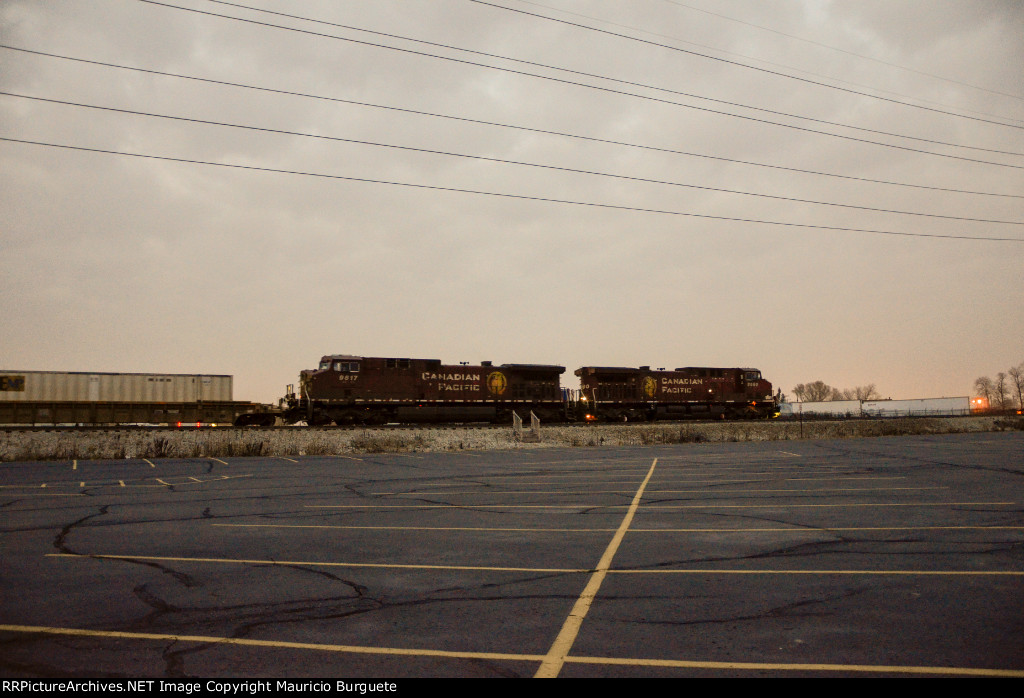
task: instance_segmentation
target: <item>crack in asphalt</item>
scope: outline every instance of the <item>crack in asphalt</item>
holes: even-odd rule
[[[677,626],[712,625],[785,618],[804,618],[827,617],[835,615],[835,611],[793,612],[801,608],[845,600],[867,593],[887,589],[893,585],[877,586],[873,585],[860,587],[855,587],[844,592],[812,599],[806,599],[770,608],[760,613],[725,617],[688,620],[652,620],[647,618],[636,620],[614,620],[616,624],[634,625]],[[605,597],[601,601],[621,600],[628,597]]]
[[[889,453],[877,451],[856,449],[849,446],[842,448],[838,446],[819,443],[812,443],[815,448],[836,453],[847,456],[863,456],[881,458],[897,461],[947,467],[966,470],[978,470],[1024,476],[1024,470],[973,464],[956,463],[900,453]]]
[[[96,513],[92,513],[66,525],[62,528],[53,541],[53,546],[62,553],[69,554],[79,554],[66,546],[66,540],[73,530],[93,518],[106,515],[108,513],[110,505],[102,505]]]

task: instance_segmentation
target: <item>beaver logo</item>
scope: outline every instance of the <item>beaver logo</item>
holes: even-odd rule
[[[642,389],[645,395],[650,398],[654,398],[657,388],[657,384],[655,378],[648,376],[644,378],[642,385]]]
[[[505,392],[508,384],[507,379],[501,371],[493,371],[487,377],[486,382],[488,390],[492,395],[499,396]]]

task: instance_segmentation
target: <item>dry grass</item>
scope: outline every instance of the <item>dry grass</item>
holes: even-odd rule
[[[431,428],[412,430],[367,429],[357,430],[299,428],[274,431],[219,429],[184,431],[160,431],[10,432],[0,442],[0,461],[95,459],[326,455],[364,453],[441,452],[447,451],[558,447],[591,447],[665,444],[851,438],[908,435],[1024,430],[1024,418],[963,417],[836,421],[782,422],[665,423],[645,425],[542,426],[540,443],[518,443],[513,438],[511,429]]]

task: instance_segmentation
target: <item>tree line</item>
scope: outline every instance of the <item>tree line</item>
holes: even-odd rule
[[[974,383],[974,387],[976,395],[986,400],[990,408],[1002,410],[1016,409],[1024,409],[1024,362],[1003,372],[998,372],[993,379],[987,376],[978,377]]]
[[[857,400],[864,401],[881,399],[881,395],[877,390],[875,384],[870,384],[842,390],[832,387],[820,380],[809,383],[796,385],[793,389],[793,393],[797,400],[803,402],[812,402],[850,400]]]

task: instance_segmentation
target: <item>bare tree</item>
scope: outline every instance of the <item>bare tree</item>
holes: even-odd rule
[[[1012,382],[1012,387],[1016,393],[1016,405],[1018,409],[1024,409],[1024,361],[1020,365],[1010,368],[1008,372]]]
[[[1003,372],[996,373],[996,378],[993,382],[993,396],[995,404],[1001,411],[1009,408],[1011,401],[1007,381],[1007,374]]]
[[[976,379],[974,383],[974,387],[976,395],[985,399],[989,406],[993,404],[994,386],[992,379],[986,376],[983,376]]]
[[[858,386],[852,389],[853,399],[864,401],[877,400],[881,399],[881,394],[876,390],[876,385],[872,383],[862,386]]]
[[[875,400],[881,397],[876,388],[875,383],[842,390],[834,388],[821,381],[816,381],[811,383],[798,385],[792,390],[797,400],[804,401]]]
[[[821,401],[827,401],[837,399],[832,396],[839,391],[819,380],[806,384],[800,384],[793,388],[793,392],[798,400],[814,402]]]

